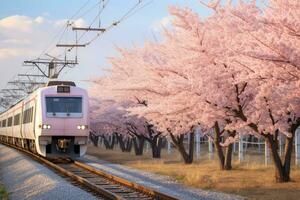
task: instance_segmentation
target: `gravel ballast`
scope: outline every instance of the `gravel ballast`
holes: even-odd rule
[[[5,186],[9,195],[9,199],[13,200],[26,199],[34,200],[43,199],[47,200],[58,199],[82,200],[97,199],[97,198],[83,190],[73,185],[46,167],[42,165],[16,150],[2,145],[0,144],[0,180]],[[180,199],[187,200],[220,200],[243,199],[242,197],[216,192],[198,189],[193,189],[180,184],[166,176],[159,175],[130,168],[122,165],[109,163],[89,155],[87,155],[79,159],[79,160],[91,166],[115,175],[129,180],[164,193],[169,194]]]
[[[245,198],[238,196],[226,194],[218,192],[190,188],[178,183],[166,176],[158,175],[151,173],[135,169],[118,164],[114,164],[101,160],[100,159],[90,155],[85,155],[84,157],[79,159],[79,161],[83,162],[93,167],[123,178],[128,180],[164,193],[169,194],[180,199],[187,200],[231,200],[238,199],[240,200]]]
[[[77,200],[98,199],[85,191],[73,185],[46,167],[42,165],[16,150],[5,146],[0,144],[0,175],[1,181],[5,186],[6,189],[9,194],[9,200],[19,200],[23,199],[38,200],[42,199],[45,200],[70,200]]]

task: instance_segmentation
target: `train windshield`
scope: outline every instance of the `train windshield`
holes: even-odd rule
[[[53,113],[51,114],[62,113],[66,113],[70,114],[73,113],[75,114],[82,113],[82,97],[46,97],[46,107],[47,113]]]

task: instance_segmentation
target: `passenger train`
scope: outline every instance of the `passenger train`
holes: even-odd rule
[[[20,147],[28,149],[44,157],[69,157],[71,158],[83,156],[86,152],[89,132],[89,115],[88,96],[85,90],[76,86],[74,82],[66,81],[49,81],[45,86],[38,89],[32,93],[27,97],[0,114],[0,140]]]

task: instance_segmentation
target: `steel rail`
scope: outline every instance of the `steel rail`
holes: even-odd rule
[[[26,149],[24,149],[2,141],[0,143],[10,147],[18,150],[28,155],[32,158],[47,166],[79,183],[80,185],[89,189],[101,196],[107,199],[114,200],[137,199],[169,200],[180,200],[174,197],[146,187],[127,180],[100,170],[96,169],[91,166],[81,162],[74,160],[70,163],[62,163],[58,164],[44,158]]]
[[[109,191],[92,183],[86,179],[74,174],[75,173],[70,172],[63,168],[44,158],[40,156],[25,149],[10,144],[2,141],[0,141],[0,143],[5,145],[23,152],[24,153],[25,153],[36,160],[44,164],[58,172],[66,176],[71,178],[76,181],[100,195],[111,200],[123,200],[124,198],[112,193]]]
[[[86,164],[78,161],[74,161],[74,164],[80,167],[93,173],[101,176],[111,181],[125,186],[136,190],[149,195],[158,200],[177,200],[179,199],[172,196],[168,195],[152,189],[146,187],[127,180],[126,179],[115,176],[101,170],[97,169],[94,168],[89,165]]]

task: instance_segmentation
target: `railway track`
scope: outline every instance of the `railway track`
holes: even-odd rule
[[[22,148],[14,146],[10,144],[1,142],[3,144],[8,146],[19,150],[27,154],[32,158],[49,167],[53,169],[60,174],[67,178],[72,180],[73,184],[79,185],[81,187],[103,199],[118,200],[179,200],[176,198],[162,193],[146,187],[116,176],[112,175],[100,170],[94,168],[84,163],[75,160],[65,159],[57,159],[49,160],[42,157]]]

